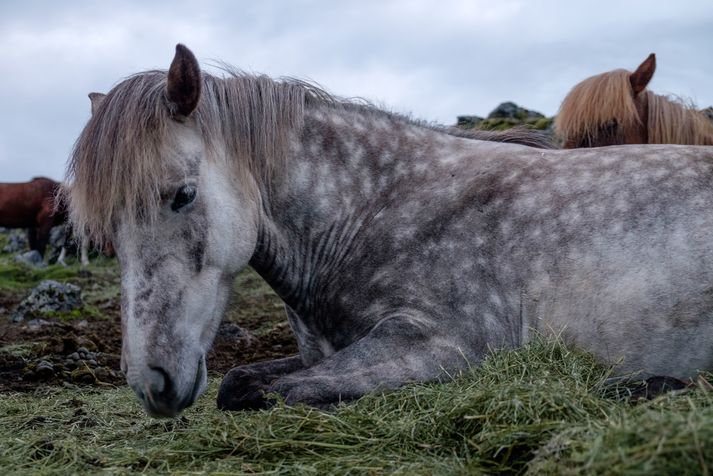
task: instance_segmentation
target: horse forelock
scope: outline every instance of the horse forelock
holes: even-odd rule
[[[641,123],[633,98],[629,78],[630,72],[622,69],[618,69],[588,78],[576,85],[564,99],[556,116],[554,125],[556,133],[565,140],[594,139],[600,134],[602,125],[611,120],[616,120],[621,129],[631,127]]]
[[[76,229],[85,236],[101,243],[110,238],[115,220],[120,214],[130,220],[152,220],[157,215],[161,200],[161,187],[170,166],[159,154],[166,141],[172,119],[165,97],[166,71],[149,71],[129,77],[113,88],[88,122],[75,144],[67,168],[67,181],[70,185],[64,193],[70,204],[71,219]],[[264,76],[253,76],[230,70],[227,79],[204,74],[201,98],[198,107],[189,120],[195,121],[204,141],[207,159],[216,158],[216,150],[224,150],[231,159],[231,168],[238,178],[245,181],[248,174],[268,180],[285,154],[289,131],[301,124],[305,99],[311,92],[304,84],[295,82],[276,82]],[[316,95],[323,101],[327,95]]]
[[[696,109],[695,105],[678,98],[656,94],[647,90],[648,110],[648,142],[654,144],[679,144],[702,145],[713,145],[713,123]]]

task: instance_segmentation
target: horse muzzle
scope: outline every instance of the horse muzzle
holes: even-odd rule
[[[137,372],[129,368],[127,374],[127,382],[141,402],[145,410],[150,416],[158,418],[170,418],[178,416],[183,410],[193,404],[199,395],[205,390],[207,383],[207,374],[205,360],[205,356],[201,356],[198,362],[195,374],[192,380],[188,379],[180,379],[177,375],[173,375],[163,367],[157,366],[146,366]]]

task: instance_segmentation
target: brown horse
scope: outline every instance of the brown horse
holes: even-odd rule
[[[633,72],[619,69],[593,76],[576,85],[563,101],[555,121],[555,130],[564,141],[563,148],[593,147],[624,144],[672,144],[713,145],[713,123],[691,105],[676,99],[656,94],[646,89],[655,71],[656,59],[653,53]]]
[[[43,256],[49,237],[50,229],[54,226],[64,223],[66,219],[65,207],[55,207],[55,197],[59,190],[60,184],[48,178],[36,177],[29,182],[17,183],[0,183],[0,226],[11,228],[28,228],[28,241],[32,250],[36,250]]]

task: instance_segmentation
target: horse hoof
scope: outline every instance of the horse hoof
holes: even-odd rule
[[[632,392],[631,398],[635,400],[651,400],[659,396],[668,392],[685,389],[688,385],[683,381],[673,377],[665,376],[654,376],[646,379],[639,387],[635,388]]]
[[[268,385],[260,375],[245,369],[239,368],[234,368],[227,373],[222,382],[217,397],[217,405],[220,410],[232,411],[247,410],[253,410],[269,408],[273,403],[264,396],[267,391]]]

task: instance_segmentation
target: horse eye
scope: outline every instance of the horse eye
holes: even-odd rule
[[[612,131],[618,127],[618,123],[616,119],[611,119],[605,123],[605,129],[609,131]]]
[[[194,201],[196,196],[197,191],[195,186],[189,185],[184,185],[178,189],[171,204],[171,210],[175,212],[188,205]]]

